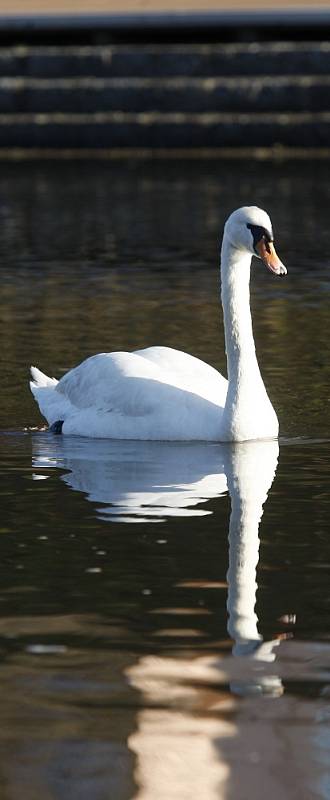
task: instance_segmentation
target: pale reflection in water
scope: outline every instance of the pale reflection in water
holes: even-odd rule
[[[202,516],[211,513],[206,509],[198,507],[210,499],[227,492],[227,484],[224,466],[225,448],[212,444],[184,444],[103,440],[94,440],[75,437],[57,437],[46,434],[33,440],[33,462],[35,467],[58,467],[69,471],[63,478],[64,482],[73,489],[85,493],[90,501],[105,504],[97,509],[98,518],[118,522],[156,522],[171,516]],[[40,472],[33,477],[40,480]]]
[[[232,445],[222,444],[140,442],[84,439],[77,437],[57,437],[48,434],[33,439],[33,466],[40,469],[33,475],[34,481],[43,479],[42,469],[56,467],[67,471],[61,479],[73,489],[83,492],[91,502],[103,505],[96,507],[96,513],[102,520],[131,522],[153,522],[175,516],[204,516],[212,513],[203,505],[209,500],[229,492],[231,497],[231,513],[229,527],[228,609],[229,615],[228,631],[236,642],[234,653],[243,655],[255,650],[260,642],[254,610],[256,587],[256,571],[259,549],[258,530],[264,504],[275,475],[279,450],[278,441],[261,441]]]
[[[202,507],[208,500],[225,494],[228,486],[231,499],[231,511],[229,527],[228,603],[228,633],[234,642],[233,655],[240,658],[248,656],[251,661],[270,663],[275,659],[274,649],[280,641],[264,642],[258,632],[255,608],[257,584],[256,571],[259,555],[259,541],[258,532],[264,504],[275,475],[279,450],[278,441],[260,441],[232,445],[189,443],[128,442],[107,440],[94,440],[75,437],[56,437],[49,434],[33,439],[33,464],[35,468],[59,467],[68,471],[61,477],[67,485],[86,494],[88,500],[104,504],[95,509],[102,520],[129,522],[152,522],[164,520],[169,516],[194,516],[211,514],[209,510]],[[257,691],[281,692],[281,684],[274,675],[251,682],[234,682],[232,688],[234,692]],[[33,476],[38,480],[44,476],[39,472]]]
[[[215,800],[232,784],[231,765],[234,742],[242,736],[239,723],[229,717],[235,703],[234,695],[280,697],[283,691],[281,680],[274,665],[278,640],[264,642],[258,631],[258,621],[255,610],[257,584],[256,571],[259,554],[259,527],[264,505],[276,471],[279,449],[276,441],[254,442],[235,445],[176,444],[94,441],[45,435],[34,439],[34,468],[44,469],[52,466],[70,470],[62,479],[72,488],[84,492],[90,501],[105,504],[96,511],[104,519],[135,521],[165,520],[166,516],[206,514],[210,511],[203,506],[208,499],[218,497],[229,489],[231,500],[229,531],[228,610],[228,631],[234,642],[231,657],[218,659],[209,656],[187,659],[146,655],[124,671],[130,685],[142,695],[144,708],[137,713],[137,728],[128,738],[128,745],[136,757],[135,779],[139,787],[136,797],[140,800],[164,800],[197,796]],[[260,733],[253,744],[245,745],[245,749],[252,749],[264,779],[268,780],[273,767],[273,755],[264,745]],[[241,768],[241,782],[245,772],[252,792],[250,770],[251,762]],[[273,792],[280,791],[277,780],[271,778]],[[229,685],[232,695],[224,688]]]
[[[256,572],[259,556],[259,526],[265,502],[276,472],[279,449],[276,441],[243,444],[234,446],[229,451],[225,466],[226,474],[231,500],[231,513],[229,527],[229,567],[227,575],[228,583],[228,633],[234,641],[233,655],[240,657],[248,656],[252,661],[263,663],[272,663],[276,656],[274,649],[279,643],[279,638],[273,641],[263,642],[257,627],[258,620],[255,610],[257,584],[256,579]],[[231,689],[237,693],[260,691],[274,695],[282,693],[282,683],[276,675],[267,674],[256,679],[232,682]]]

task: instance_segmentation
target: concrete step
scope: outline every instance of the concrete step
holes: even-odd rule
[[[267,42],[262,43],[184,44],[146,44],[63,46],[24,45],[0,48],[0,148],[58,148],[62,149],[97,148],[190,148],[273,147],[278,144],[287,147],[330,147],[330,42]]]
[[[303,147],[307,148],[328,147],[330,139],[330,113],[299,113],[281,114],[277,113],[237,114],[222,113],[196,114],[174,113],[163,114],[157,113],[132,113],[113,112],[92,114],[0,114],[0,148],[58,148],[62,149],[139,148],[193,148],[272,147],[278,144],[287,147]]]
[[[330,71],[330,42],[268,42],[262,43],[227,44],[137,45],[52,46],[47,47],[23,45],[0,49],[0,76],[14,77],[19,76],[30,77],[55,78],[80,76],[113,77],[205,77],[246,75],[328,75]]]
[[[157,79],[151,78],[64,78],[58,79],[0,78],[0,113],[41,112],[89,113],[108,111],[143,112],[147,111],[172,112],[218,112],[222,111],[251,112],[271,112],[324,111],[329,110],[330,77],[291,76],[283,77],[188,78]]]

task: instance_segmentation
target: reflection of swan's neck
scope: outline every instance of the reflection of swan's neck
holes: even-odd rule
[[[255,380],[256,375],[261,380],[256,357],[250,309],[250,293],[249,289],[251,256],[245,251],[241,251],[231,245],[225,235],[223,241],[221,256],[221,295],[223,307],[228,376],[230,388],[241,386],[245,380]]]
[[[258,529],[263,510],[263,506],[273,479],[277,463],[278,449],[277,442],[261,442],[238,445],[230,449],[228,461],[227,478],[232,504],[229,531],[228,600],[227,605],[229,615],[228,628],[229,633],[236,643],[235,652],[245,651],[247,646],[260,638],[257,628],[257,617],[255,613],[256,585],[256,569],[258,561],[259,547]]]
[[[232,507],[229,530],[229,567],[227,576],[228,584],[228,610],[229,614],[228,629],[230,636],[237,642],[249,640],[255,640],[260,639],[257,628],[257,617],[254,610],[257,585],[256,580],[256,569],[258,561],[259,547],[258,529],[262,511],[262,502],[256,504],[238,496],[232,495]]]

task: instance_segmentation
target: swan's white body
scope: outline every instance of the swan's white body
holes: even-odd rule
[[[153,347],[132,353],[122,352],[98,354],[89,358],[68,373],[58,382],[47,383],[47,378],[41,374],[37,375],[38,385],[31,387],[38,401],[40,409],[50,424],[59,419],[64,419],[63,433],[120,439],[163,440],[219,440],[221,431],[220,422],[227,391],[227,381],[214,369],[193,356],[165,347]],[[31,374],[35,377],[36,373],[34,369]]]
[[[221,258],[221,278],[228,374],[228,381],[212,367],[191,355],[166,347],[153,347],[131,353],[123,352],[99,354],[87,359],[69,372],[59,381],[48,377],[32,366],[31,389],[39,405],[40,410],[50,425],[59,420],[63,421],[62,434],[121,439],[165,440],[242,441],[252,439],[276,438],[278,434],[278,421],[265,389],[260,373],[255,351],[250,310],[249,286],[251,258],[255,251],[251,227],[271,232],[271,224],[267,213],[255,207],[247,207],[234,212],[227,221],[224,233]],[[286,270],[278,259],[275,267],[269,267],[278,275]]]

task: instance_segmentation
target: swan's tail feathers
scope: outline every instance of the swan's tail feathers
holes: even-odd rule
[[[68,413],[72,413],[72,407],[69,401],[59,392],[56,389],[58,382],[55,378],[50,378],[43,373],[36,367],[31,367],[31,376],[30,387],[33,395],[38,404],[41,413],[46,419],[50,426],[58,420],[65,420]]]
[[[30,382],[31,390],[36,388],[47,387],[55,386],[58,382],[55,378],[50,378],[40,371],[37,367],[31,366],[31,373],[32,381]]]

